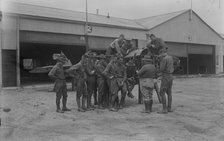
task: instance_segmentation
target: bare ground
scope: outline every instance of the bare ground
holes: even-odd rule
[[[72,141],[76,140],[93,141],[99,141],[103,140],[107,141],[124,140],[133,140],[141,141],[145,140],[150,141],[224,141],[224,78],[219,78],[212,77],[208,78],[180,78],[174,80],[173,93],[173,106],[174,112],[163,115],[156,113],[163,107],[158,102],[156,95],[154,94],[153,112],[150,114],[144,114],[140,112],[143,108],[143,105],[137,103],[137,88],[134,89],[135,99],[126,98],[126,107],[116,113],[105,110],[96,109],[93,111],[82,113],[77,112],[77,106],[75,100],[75,92],[69,91],[68,96],[68,106],[73,111],[62,114],[55,112],[55,93],[50,91],[54,85],[44,85],[19,89],[3,89],[0,96],[1,100],[0,113],[2,121],[2,124],[0,128],[1,141],[9,140],[18,141]],[[4,112],[3,108],[10,108],[11,112]]]

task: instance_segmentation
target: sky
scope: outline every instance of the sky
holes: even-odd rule
[[[80,11],[85,12],[86,8],[86,1],[87,1],[88,13],[96,13],[96,9],[99,9],[99,15],[106,15],[108,14],[113,17],[117,17],[129,19],[136,19],[148,17],[161,14],[173,12],[183,10],[190,9],[192,4],[192,9],[209,25],[215,30],[219,33],[224,34],[224,0],[1,0],[2,4],[0,5],[4,6],[3,2],[8,1],[12,1],[36,5],[51,7],[63,9],[76,11]]]

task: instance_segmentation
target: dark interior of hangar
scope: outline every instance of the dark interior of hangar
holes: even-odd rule
[[[20,66],[21,84],[23,85],[27,84],[38,83],[49,82],[50,80],[46,73],[29,73],[29,71],[37,67],[47,66],[56,64],[56,61],[52,59],[52,55],[55,53],[60,53],[61,51],[66,55],[69,60],[70,58],[71,63],[74,64],[80,61],[81,57],[85,52],[85,46],[67,45],[44,44],[36,43],[20,43]]]
[[[188,55],[189,57],[189,74],[210,74],[215,73],[215,66],[214,59],[212,55],[195,54],[190,54]]]
[[[212,55],[193,54],[189,54],[188,57],[189,61],[189,65],[187,65],[187,57],[179,57],[180,61],[180,66],[179,68],[175,70],[174,74],[178,75],[182,75],[187,74],[187,72],[189,69],[189,74],[211,74],[215,73],[215,68],[213,59]],[[188,69],[186,68],[189,67]]]
[[[182,75],[187,74],[187,57],[178,57],[180,60],[180,65],[174,72],[175,75]]]

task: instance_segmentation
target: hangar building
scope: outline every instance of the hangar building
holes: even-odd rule
[[[36,67],[56,64],[52,59],[52,53],[59,53],[63,51],[73,64],[78,62],[82,54],[86,51],[85,36],[85,30],[86,18],[85,13],[32,5],[24,4],[14,2],[8,4],[1,10],[0,21],[0,46],[0,85],[3,87],[16,86],[20,86],[27,82],[43,81],[48,78],[46,74],[30,74],[29,71]],[[91,33],[88,33],[88,40],[89,48],[101,52],[103,52],[113,40],[123,33],[127,39],[135,39],[136,43],[139,48],[145,47],[146,43],[146,34],[154,33],[155,35],[164,39],[169,46],[169,54],[180,57],[183,68],[183,74],[193,74],[204,73],[211,74],[223,72],[223,38],[199,17],[194,11],[188,10],[181,11],[134,20],[111,17],[106,15],[88,14],[88,25],[92,28]]]

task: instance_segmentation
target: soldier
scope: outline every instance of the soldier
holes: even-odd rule
[[[159,51],[162,49],[167,49],[168,47],[164,41],[162,40],[164,39],[158,38],[153,34],[148,35],[147,33],[147,36],[149,36],[151,40],[151,42],[148,42],[146,46],[147,46],[150,51],[151,51],[153,55],[159,55]]]
[[[140,79],[140,88],[142,95],[143,93],[143,98],[145,106],[145,111],[144,109],[143,113],[148,113],[152,112],[152,108],[153,100],[152,98],[154,85],[154,80],[156,72],[156,69],[154,65],[152,64],[153,60],[152,61],[151,56],[147,56],[147,55],[142,59],[143,63],[143,67],[136,73],[139,75]]]
[[[58,61],[57,62],[56,64],[51,70],[48,74],[49,77],[55,80],[55,84],[54,89],[56,93],[56,112],[60,113],[64,113],[64,111],[72,111],[66,107],[67,99],[67,88],[66,84],[65,75],[63,68],[63,66],[67,61],[67,59],[66,57],[63,53],[59,54],[55,54],[54,53],[53,58]],[[62,102],[63,106],[61,111],[60,104],[60,100],[62,96]]]
[[[126,87],[125,83],[127,76],[126,72],[126,68],[123,64],[123,60],[122,57],[118,56],[115,56],[113,60],[109,63],[103,73],[109,78],[110,82],[110,88],[111,100],[109,108],[112,111],[118,111],[118,109],[116,109],[114,105],[116,100],[118,97],[118,93],[121,89],[121,99],[119,104],[120,108],[122,108],[124,107],[124,103],[127,91],[127,87]]]
[[[160,67],[158,71],[158,72],[162,74],[161,76],[161,80],[160,95],[162,100],[163,110],[160,112],[158,113],[166,114],[168,112],[172,112],[171,106],[172,104],[172,90],[173,78],[172,74],[174,70],[173,59],[172,57],[167,54],[167,50],[166,49],[162,49],[161,51],[160,49],[160,55],[161,59],[160,63]],[[165,93],[167,93],[168,101],[168,107],[166,104],[166,98]]]
[[[67,70],[66,71],[66,72],[71,73],[77,77],[77,81],[76,85],[77,84],[76,88],[77,92],[76,99],[79,113],[80,112],[85,112],[87,110],[85,106],[85,104],[87,100],[87,94],[88,96],[87,90],[87,86],[86,82],[87,78],[84,67],[85,63],[85,58],[86,57],[82,56],[81,61],[78,63],[74,65]],[[81,108],[81,104],[80,100],[82,96],[82,106]]]
[[[119,38],[114,40],[107,49],[106,51],[106,55],[113,55],[117,54],[122,55],[121,48],[122,46],[125,42],[125,38],[123,34],[120,34]]]
[[[121,48],[121,52],[123,56],[126,56],[127,55],[134,50],[138,49],[137,48],[136,43],[137,42],[133,39],[129,41],[127,40],[125,41]]]
[[[99,59],[101,60],[96,61],[95,66],[96,71],[97,75],[97,79],[98,91],[98,108],[100,109],[104,109],[105,106],[106,108],[105,102],[110,102],[107,99],[108,96],[106,90],[107,86],[106,88],[107,83],[106,78],[103,73],[103,72],[105,69],[107,65],[107,63],[105,59],[105,57],[103,54],[99,56]]]
[[[152,50],[148,49],[147,51],[147,55],[152,57],[150,58],[153,60],[153,64],[154,64],[156,68],[159,68],[159,57],[157,56],[153,56],[156,55],[152,53]],[[159,93],[159,87],[157,81],[154,81],[154,88],[156,92],[159,102],[160,103],[162,103],[161,97]]]
[[[86,60],[85,70],[87,75],[87,89],[88,93],[87,104],[87,109],[89,110],[93,110],[94,108],[93,103],[92,105],[91,101],[96,85],[95,69],[94,67],[95,63],[95,59],[92,53],[87,53],[89,54],[85,54],[87,55]],[[96,100],[97,102],[97,97],[94,97],[94,100],[97,104]]]

